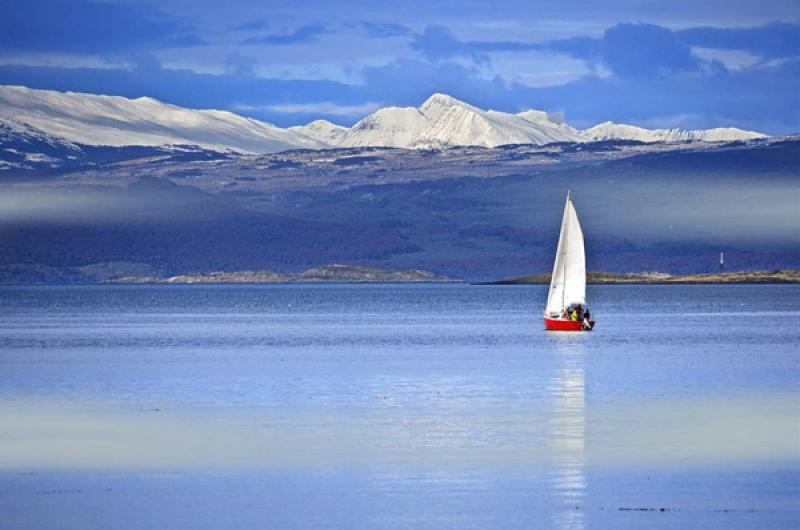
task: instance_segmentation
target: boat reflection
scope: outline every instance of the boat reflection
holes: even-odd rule
[[[553,528],[575,530],[585,528],[583,504],[587,485],[585,470],[585,439],[586,429],[585,406],[585,379],[582,352],[566,351],[559,358],[557,369],[548,386],[548,393],[553,399],[553,407],[549,427],[549,436],[552,446],[552,459],[548,480],[550,490],[555,494],[557,506],[554,515]]]

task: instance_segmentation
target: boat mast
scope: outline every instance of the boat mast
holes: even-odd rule
[[[562,312],[566,307],[565,302],[567,270],[567,261],[566,257],[568,246],[568,243],[562,251],[563,257],[563,270],[562,281],[564,284],[562,288]],[[568,232],[569,228],[569,224],[567,221],[568,208],[570,203],[570,190],[568,190],[565,205],[564,217],[562,223],[564,226],[564,235],[565,233],[564,241],[567,242],[569,236]]]

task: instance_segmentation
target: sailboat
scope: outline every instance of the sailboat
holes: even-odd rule
[[[586,303],[586,277],[583,233],[569,192],[568,191],[564,210],[555,260],[544,316],[545,329],[549,330],[574,331],[591,330],[594,326],[595,322],[589,318],[589,312]]]

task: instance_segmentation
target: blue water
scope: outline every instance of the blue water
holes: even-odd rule
[[[545,333],[540,315],[547,288],[536,286],[401,285],[276,285],[272,286],[96,286],[0,287],[0,528],[487,528],[796,528],[800,526],[800,292],[797,286],[590,286],[588,295],[598,324],[594,333]]]

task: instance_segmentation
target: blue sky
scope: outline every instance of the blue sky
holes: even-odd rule
[[[417,105],[433,92],[444,92],[483,107],[509,111],[536,108],[562,114],[569,123],[583,128],[608,119],[651,127],[698,127],[735,126],[776,134],[800,132],[800,4],[797,0],[749,1],[732,0],[614,1],[517,1],[505,2],[418,0],[400,2],[313,0],[309,1],[177,0],[156,2],[119,0],[0,0],[0,83],[138,97],[149,96],[180,105],[201,108],[222,108],[287,126],[322,117],[347,125],[382,105]]]

